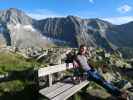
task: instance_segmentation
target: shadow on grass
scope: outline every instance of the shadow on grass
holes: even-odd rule
[[[38,100],[38,92],[36,90],[34,85],[31,85],[26,87],[25,86],[24,90],[15,92],[9,92],[11,93],[6,92],[1,95],[3,96],[0,96],[0,100]]]

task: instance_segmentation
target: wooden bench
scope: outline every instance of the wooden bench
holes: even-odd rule
[[[88,85],[89,81],[85,80],[81,82],[80,83],[75,85],[76,84],[71,83],[63,82],[65,81],[54,83],[56,84],[52,84],[52,74],[67,70],[68,69],[72,69],[73,67],[73,66],[70,62],[69,67],[64,64],[59,65],[51,66],[44,68],[39,69],[38,72],[38,77],[49,76],[49,87],[44,88],[39,90],[39,94],[40,94],[45,97],[51,100],[65,100],[72,96],[73,95],[87,85]]]

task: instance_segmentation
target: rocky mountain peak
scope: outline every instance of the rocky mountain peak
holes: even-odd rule
[[[4,23],[16,25],[17,24],[25,24],[23,25],[28,24],[32,24],[33,19],[25,14],[24,12],[18,9],[14,8],[10,8],[6,10],[1,10],[0,13],[0,18]]]

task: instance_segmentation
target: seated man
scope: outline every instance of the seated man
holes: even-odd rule
[[[94,68],[91,67],[93,66],[89,66],[88,62],[87,64],[87,59],[85,53],[86,55],[87,47],[85,45],[81,45],[79,49],[79,51],[75,58],[73,62],[75,67],[78,67],[82,70],[87,73],[87,78],[89,81],[93,81],[95,82],[107,90],[107,92],[108,92],[114,96],[115,96],[122,99],[123,100],[127,100],[127,93],[125,92],[120,91],[119,89],[110,83],[105,80]]]

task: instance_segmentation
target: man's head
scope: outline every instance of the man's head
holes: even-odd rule
[[[80,45],[79,52],[82,56],[83,55],[86,53],[87,49],[88,48],[84,45]]]

